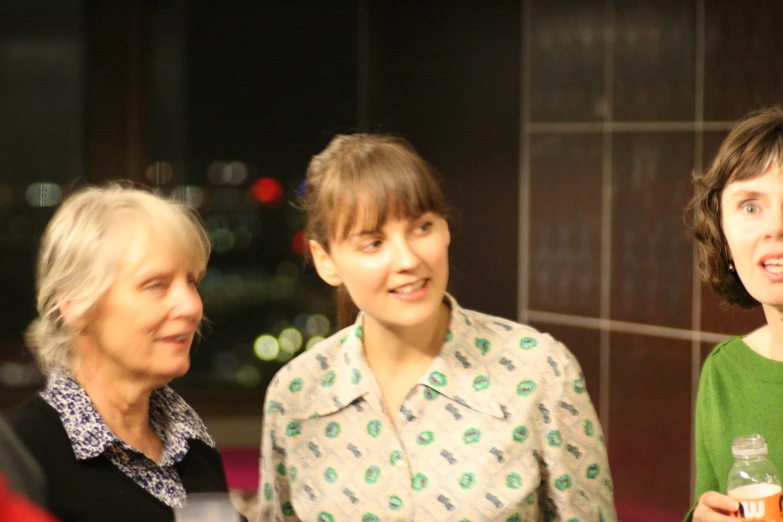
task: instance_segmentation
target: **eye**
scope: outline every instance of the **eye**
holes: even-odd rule
[[[741,212],[748,214],[755,214],[759,212],[759,207],[755,201],[744,201],[740,206]]]
[[[359,249],[364,252],[371,252],[375,251],[379,249],[381,245],[381,241],[379,240],[374,240],[362,244]]]
[[[161,281],[154,280],[156,281],[151,281],[146,283],[142,286],[143,290],[148,291],[157,292],[161,292],[165,290],[166,285]]]

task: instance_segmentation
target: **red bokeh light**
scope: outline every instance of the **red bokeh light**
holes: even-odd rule
[[[257,179],[252,185],[250,189],[253,196],[256,200],[269,207],[276,208],[282,204],[284,199],[283,189],[281,184],[277,179],[268,177]]]
[[[299,231],[295,233],[291,241],[291,247],[294,252],[299,255],[304,255],[305,251],[304,236],[304,231]]]

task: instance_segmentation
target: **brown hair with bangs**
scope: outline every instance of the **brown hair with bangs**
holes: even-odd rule
[[[777,106],[749,114],[740,121],[723,141],[709,169],[703,173],[694,173],[693,179],[695,195],[689,204],[687,210],[697,247],[699,270],[703,278],[728,305],[736,304],[743,308],[753,308],[759,305],[758,301],[749,294],[735,272],[729,268],[731,257],[722,226],[722,216],[721,199],[724,188],[731,182],[750,179],[763,175],[771,166],[783,166],[783,107]]]
[[[307,170],[305,194],[301,201],[306,215],[306,239],[317,241],[328,253],[332,242],[345,240],[356,224],[357,219],[367,220],[366,227],[369,231],[379,229],[390,218],[415,218],[429,211],[446,218],[447,209],[440,181],[433,168],[421,157],[407,140],[393,135],[357,133],[349,135],[336,135],[322,152],[312,158]],[[338,290],[338,329],[348,326],[355,320],[358,310],[342,285]]]

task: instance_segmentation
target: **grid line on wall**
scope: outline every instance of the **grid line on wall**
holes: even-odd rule
[[[701,341],[720,343],[731,337],[731,334],[726,334],[714,332],[707,332],[648,324],[623,321],[608,319],[557,313],[537,310],[528,310],[528,316],[530,320],[536,323],[559,325],[598,330],[604,330],[612,332],[625,333],[664,338],[674,340],[686,340],[690,341],[697,337]]]
[[[689,498],[693,504],[695,493],[696,465],[695,460],[695,408],[698,392],[701,362],[701,346],[703,341],[718,342],[701,332],[702,324],[701,318],[702,312],[702,287],[698,264],[695,241],[692,250],[692,327],[694,334],[691,343],[691,411],[690,466],[690,487]],[[697,172],[703,171],[704,137],[704,86],[705,52],[706,39],[705,34],[705,7],[704,0],[697,0],[696,5],[695,71],[694,100],[694,116],[696,127],[694,135],[694,165]]]
[[[602,128],[602,185],[601,208],[601,251],[600,274],[600,316],[601,320],[599,356],[599,409],[607,443],[611,438],[610,428],[610,370],[611,351],[610,340],[610,331],[606,326],[611,314],[612,222],[612,199],[613,195],[612,180],[612,133],[610,124],[613,120],[614,40],[613,0],[605,0],[604,77],[603,123]]]
[[[521,55],[521,69],[520,102],[521,106],[520,131],[519,205],[518,276],[517,308],[519,321],[524,324],[528,322],[530,263],[529,255],[530,249],[530,188],[531,182],[530,163],[530,103],[528,94],[531,86],[531,65],[532,25],[531,15],[532,9],[532,0],[523,0],[521,27],[522,50]]]
[[[567,134],[600,133],[606,132],[610,133],[621,132],[625,133],[676,132],[721,131],[727,131],[734,127],[734,122],[716,121],[707,122],[703,121],[654,121],[650,122],[636,121],[621,122],[613,121],[603,122],[532,122],[527,124],[527,133],[532,134]]]

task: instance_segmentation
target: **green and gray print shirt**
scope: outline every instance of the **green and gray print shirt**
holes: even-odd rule
[[[363,352],[361,319],[295,358],[276,374],[267,392],[261,458],[260,521],[370,522],[375,521],[538,521],[589,522],[616,521],[611,478],[602,430],[587,392],[579,363],[562,344],[528,326],[465,309],[449,297],[451,312],[450,326],[442,351],[405,398],[393,425]]]

